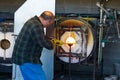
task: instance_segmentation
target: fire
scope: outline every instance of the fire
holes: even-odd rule
[[[76,42],[76,40],[72,37],[68,37],[66,40],[66,44],[71,45],[73,48],[73,46]]]

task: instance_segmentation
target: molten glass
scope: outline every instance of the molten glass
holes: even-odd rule
[[[66,45],[67,43],[70,47],[71,46],[76,43],[75,39],[72,37],[68,37],[66,40]]]

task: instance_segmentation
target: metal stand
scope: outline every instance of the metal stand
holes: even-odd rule
[[[99,32],[99,41],[98,54],[98,63],[100,63],[102,58],[102,44],[101,43],[103,36],[103,4],[100,4],[100,5],[102,8],[100,8],[100,22],[98,23],[100,23],[99,27],[100,25]]]
[[[69,44],[69,53],[70,51],[69,60],[69,80],[72,80],[71,73],[71,46],[74,45],[69,43],[68,46]]]
[[[103,57],[102,48],[103,46],[102,45],[103,35],[104,31],[103,33],[104,29],[103,31],[104,24],[106,21],[106,15],[110,15],[110,13],[104,8],[104,4],[109,0],[104,1],[106,2],[102,1],[104,2],[100,1],[102,2],[97,2],[97,4],[96,4],[100,9],[100,14],[99,27],[99,38],[98,51],[98,66],[101,65],[101,76],[103,76]]]

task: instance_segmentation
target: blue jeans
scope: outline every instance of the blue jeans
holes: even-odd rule
[[[39,64],[25,63],[21,65],[20,64],[20,69],[23,77],[24,79],[25,80],[46,80],[45,74],[43,70],[41,65]]]

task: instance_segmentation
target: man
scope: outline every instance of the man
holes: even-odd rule
[[[44,28],[46,28],[50,26],[54,23],[54,16],[52,12],[48,11],[44,11],[39,17],[35,16],[30,19],[25,23],[18,36],[17,37],[14,47],[12,58],[13,63],[20,66],[20,69],[23,76],[24,80],[46,80],[46,78],[43,70],[41,66],[42,66],[42,62],[40,60],[41,53],[43,49],[43,48],[52,49],[53,49],[53,46],[50,40],[45,37],[44,32]]]

